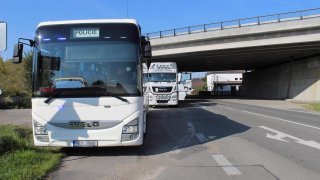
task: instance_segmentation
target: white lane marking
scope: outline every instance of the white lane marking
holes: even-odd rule
[[[168,154],[180,154],[181,153],[181,149],[180,151],[179,146],[174,146]]]
[[[196,107],[202,108],[206,109],[207,107],[206,106],[196,105]]]
[[[185,146],[189,144],[192,139],[194,138],[195,134],[195,127],[193,123],[189,122],[187,122],[187,134],[174,146],[168,154],[177,154],[181,153],[182,150],[180,148]]]
[[[320,113],[316,112],[310,112],[302,110],[285,109],[281,109],[272,107],[267,107],[271,109],[280,110],[289,111],[302,113],[316,115],[320,116]],[[256,105],[245,104],[237,103],[235,104],[241,105],[245,105],[254,106]],[[265,106],[256,106],[257,107],[262,107],[262,108]],[[232,103],[234,102],[230,102],[228,103]]]
[[[191,138],[193,138],[195,134],[195,126],[192,124],[194,123],[188,122],[187,123],[188,128],[187,129],[188,135],[185,136],[191,140]]]
[[[227,175],[241,175],[242,173],[228,161],[226,157],[221,154],[216,154],[212,155],[212,156],[215,160],[219,166],[221,166],[224,171],[225,171]]]
[[[229,109],[233,109],[233,108],[225,106],[219,105],[216,106]]]
[[[275,117],[265,115],[252,112],[248,111],[241,110],[243,111],[241,112],[243,112],[256,115],[270,118],[282,121],[291,123],[303,126],[312,128],[320,130],[320,127],[318,127],[310,125],[305,124],[292,121],[288,120]]]
[[[151,171],[151,174],[147,174],[145,178],[145,179],[150,180],[156,179],[166,168],[167,167],[163,167],[161,166],[157,168],[156,169]]]
[[[276,133],[276,135],[272,135],[268,133],[266,137],[269,138],[281,141],[288,142],[290,141],[283,139],[285,138],[289,138],[295,140],[295,142],[300,144],[304,145],[318,149],[320,149],[320,143],[313,141],[312,140],[308,141],[292,136],[288,134],[286,134],[282,132],[272,129],[268,127],[263,126],[259,126],[259,127],[275,133]]]
[[[290,111],[302,113],[315,115],[319,115],[320,117],[320,113],[314,112],[307,112],[302,110],[298,110],[286,109],[280,109],[283,110]]]
[[[195,135],[195,127],[193,123],[189,122],[187,122],[187,134],[177,143],[178,144],[174,146],[168,154],[170,155],[171,154],[179,154],[183,151],[180,148],[184,146],[190,142],[193,138]]]
[[[196,133],[195,135],[200,142],[207,142],[208,140],[203,133]]]

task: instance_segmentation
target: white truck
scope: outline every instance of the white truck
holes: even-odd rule
[[[181,72],[183,73],[178,73],[178,92],[179,100],[182,101],[180,100],[185,100],[185,99],[187,95],[191,95],[192,91],[192,84],[191,77],[191,73]]]
[[[148,80],[149,82],[148,78],[149,80],[148,73],[148,68],[147,63],[144,63],[142,64],[143,68],[143,89],[144,101],[144,105],[147,112],[149,111],[149,83]]]
[[[132,146],[141,145],[146,131],[146,110],[144,105],[143,82],[143,71],[142,62],[151,57],[151,48],[150,43],[145,37],[141,36],[141,29],[135,19],[103,19],[99,20],[78,20],[42,22],[37,27],[34,40],[20,38],[17,45],[15,45],[13,63],[22,63],[23,45],[29,45],[33,47],[33,58],[32,121],[34,141],[36,146],[88,147],[103,146]]]
[[[177,72],[178,72],[176,63],[172,62],[154,62],[150,64],[150,65],[148,73],[149,99],[149,105],[154,106],[178,106],[178,93]]]

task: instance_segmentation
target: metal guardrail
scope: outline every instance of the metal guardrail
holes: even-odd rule
[[[301,20],[313,18],[320,17],[320,8],[313,8],[315,9],[310,9],[290,12],[284,13],[273,14],[269,15],[246,18],[234,20],[218,22],[206,24],[191,26],[160,31],[149,33],[144,34],[147,38],[152,39],[171,37],[188,34],[200,33],[205,32],[221,30],[234,28],[238,28],[250,26],[254,26],[266,24],[285,22],[288,21]]]

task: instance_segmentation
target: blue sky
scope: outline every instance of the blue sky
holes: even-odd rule
[[[254,16],[262,15],[320,7],[320,0],[196,0],[174,0],[128,0],[129,8],[128,14],[130,18],[137,19],[142,27],[143,33],[175,28],[206,23],[229,20]],[[58,0],[56,1],[42,0],[16,1],[12,0],[1,0],[0,7],[0,21],[6,21],[8,24],[8,50],[0,54],[5,59],[10,58],[12,54],[13,45],[17,42],[17,38],[21,37],[28,38],[32,38],[36,27],[39,22],[54,20],[87,19],[116,18],[127,18],[127,0]]]

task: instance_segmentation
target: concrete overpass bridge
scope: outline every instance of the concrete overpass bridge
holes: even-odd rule
[[[252,72],[244,74],[244,85],[243,94],[254,97],[271,98],[285,98],[301,100],[320,100],[320,62],[318,57],[320,54],[320,8],[307,10],[242,19],[187,27],[168,30],[145,34],[150,38],[153,50],[153,57],[150,61],[173,61],[177,63],[180,70],[193,72],[202,71],[237,70],[249,70]],[[298,96],[308,89],[310,95]],[[257,89],[257,83],[260,84],[260,89]]]

